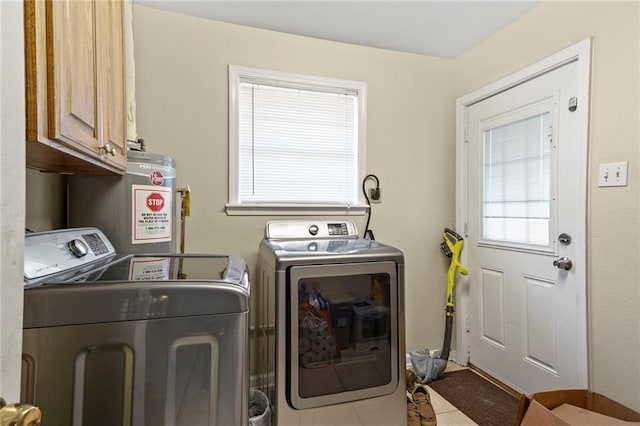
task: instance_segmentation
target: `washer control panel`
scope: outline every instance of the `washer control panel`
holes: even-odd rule
[[[343,222],[339,223],[329,223],[327,224],[328,228],[328,232],[330,236],[348,236],[349,234],[349,229],[346,222]]]
[[[64,230],[26,234],[25,237],[24,266],[24,280],[31,280],[82,266],[115,254],[115,249],[103,232],[96,228],[73,228]]]
[[[266,226],[266,239],[309,239],[332,238],[357,238],[358,234],[355,224],[351,221],[269,221]]]

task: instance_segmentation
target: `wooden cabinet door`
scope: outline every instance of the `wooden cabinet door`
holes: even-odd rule
[[[125,63],[124,48],[124,0],[25,0],[26,95],[27,99],[27,165],[42,170],[88,174],[122,173],[126,168]]]
[[[102,125],[100,139],[102,146],[106,146],[107,159],[124,165],[126,149],[125,83],[124,52],[124,13],[122,0],[96,1],[97,44],[101,62],[98,71],[98,78],[103,86],[102,90],[104,110],[102,112]]]
[[[58,0],[46,2],[47,28],[47,71],[48,81],[47,85],[48,137],[70,145],[77,149],[93,154],[100,153],[100,142],[99,137],[101,131],[99,119],[101,115],[103,85],[99,84],[97,70],[99,63],[96,41],[96,9],[93,1]]]

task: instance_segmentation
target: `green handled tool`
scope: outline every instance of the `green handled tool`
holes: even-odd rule
[[[459,260],[462,249],[464,243],[464,239],[454,231],[446,227],[443,233],[443,241],[440,246],[444,254],[451,259],[447,274],[447,294],[446,313],[445,336],[442,350],[439,359],[448,360],[450,349],[454,310],[454,296],[453,292],[455,283],[455,275],[458,270],[462,276],[468,275],[467,269],[461,264]]]

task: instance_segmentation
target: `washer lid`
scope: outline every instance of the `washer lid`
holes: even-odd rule
[[[244,275],[247,269],[244,261],[237,257],[225,255],[189,254],[150,254],[148,255],[135,255],[101,269],[98,275],[95,270],[90,274],[86,274],[76,277],[75,281],[118,282],[123,281],[174,281],[178,280],[199,281],[220,281],[239,286],[244,286]]]
[[[166,255],[128,256],[119,261],[64,280],[54,276],[36,286],[25,288],[24,311],[24,328],[29,328],[154,319],[207,315],[231,314],[249,312],[249,285],[247,268],[242,260],[233,256],[199,255]]]
[[[404,254],[398,249],[376,241],[361,239],[276,240],[264,239],[259,246],[259,256],[278,270],[284,270],[289,266],[313,264],[345,263],[374,262],[391,260],[399,264],[404,264]]]
[[[339,255],[343,254],[368,253],[374,250],[386,247],[382,244],[375,241],[362,239],[319,239],[315,240],[305,239],[303,240],[269,240],[267,244],[281,257],[304,255],[316,256],[319,255]]]

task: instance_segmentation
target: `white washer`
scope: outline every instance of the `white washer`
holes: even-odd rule
[[[385,424],[406,425],[405,358],[404,295],[404,256],[398,249],[373,241],[358,238],[355,224],[349,221],[271,221],[266,224],[266,238],[260,243],[257,285],[255,292],[259,334],[256,342],[258,368],[251,374],[260,378],[259,386],[271,397],[275,425],[296,424],[295,418],[303,419],[307,410],[312,411],[316,421],[325,412],[330,416],[329,406],[371,400],[377,405],[385,407]]]

